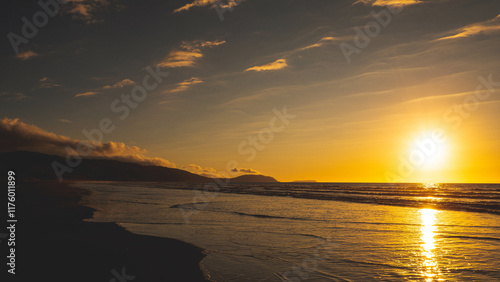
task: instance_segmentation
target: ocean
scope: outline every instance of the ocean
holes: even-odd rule
[[[205,275],[210,281],[367,281],[374,280],[395,281],[408,280],[431,281],[500,281],[500,184],[402,184],[338,183],[264,183],[254,184],[232,183],[222,188],[201,184],[173,183],[152,183],[92,182],[75,184],[93,192],[82,203],[97,210],[89,221],[117,223],[133,233],[178,239],[203,248],[207,256],[199,263]]]

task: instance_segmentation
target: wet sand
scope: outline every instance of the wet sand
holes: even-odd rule
[[[79,203],[84,195],[90,191],[72,187],[68,184],[45,182],[19,183],[17,190],[17,214],[18,220],[17,229],[16,270],[15,281],[33,281],[37,279],[45,281],[173,281],[205,281],[198,264],[204,256],[201,249],[178,240],[133,234],[114,223],[101,223],[85,222],[84,219],[92,217],[94,210]]]

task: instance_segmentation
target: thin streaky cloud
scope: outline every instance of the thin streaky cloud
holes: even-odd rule
[[[107,85],[103,87],[103,89],[107,89],[122,88],[127,86],[131,86],[136,84],[133,80],[129,79],[123,79],[123,80],[116,83],[112,85]]]
[[[39,54],[30,50],[28,50],[26,51],[20,52],[15,55],[16,58],[21,60],[24,61],[28,60],[37,56],[39,56]]]
[[[9,101],[19,101],[24,100],[28,98],[29,97],[23,94],[24,93],[17,92],[11,93],[13,92],[3,91],[5,92],[0,92],[0,100]]]
[[[187,11],[194,7],[198,7],[213,6],[217,5],[222,9],[229,9],[234,8],[234,7],[239,5],[243,0],[229,0],[222,2],[224,1],[218,0],[196,0],[193,2],[185,5],[179,8],[174,10],[173,13],[179,13],[177,12]]]
[[[324,46],[328,41],[333,41],[340,40],[340,39],[332,37],[323,37],[323,38],[318,41],[318,42],[305,47],[298,49],[301,51],[310,49]]]
[[[357,0],[353,5],[360,3],[369,5],[374,6],[403,6],[412,5],[416,4],[423,3],[423,1],[417,0]]]
[[[257,66],[251,67],[245,70],[246,71],[255,71],[259,72],[266,71],[275,70],[279,70],[288,67],[287,60],[285,59],[279,59],[271,63],[260,66]]]
[[[57,83],[52,79],[48,77],[44,77],[39,80],[39,84],[38,87],[41,88],[48,88],[61,87],[61,85]]]
[[[201,83],[203,83],[203,81],[195,77],[193,77],[177,84],[177,86],[173,89],[166,91],[166,93],[171,93],[180,92],[184,91],[188,89],[193,85]]]
[[[204,55],[201,50],[203,48],[210,48],[218,46],[226,43],[226,41],[202,41],[182,42],[180,46],[172,51],[157,65],[160,67],[178,68],[179,67],[193,67],[198,59],[202,58]]]
[[[496,32],[500,32],[500,14],[493,19],[482,22],[471,24],[454,31],[453,30],[454,35],[443,37],[438,40],[443,40],[460,38],[469,37],[482,34],[491,34]]]
[[[100,92],[93,91],[89,91],[87,92],[80,93],[74,96],[76,97],[74,98],[79,97],[87,97],[96,95],[102,93]]]

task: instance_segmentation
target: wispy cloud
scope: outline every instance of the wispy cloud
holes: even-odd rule
[[[310,49],[324,46],[325,44],[329,42],[333,42],[339,40],[339,39],[332,37],[323,37],[323,38],[318,41],[318,42],[305,47],[298,49],[301,50],[301,51]]]
[[[58,121],[65,123],[72,123],[72,121],[65,119],[58,119]]]
[[[77,97],[87,97],[96,95],[102,93],[100,92],[93,91],[90,91],[81,93],[75,95],[75,99]]]
[[[500,32],[500,14],[493,19],[482,22],[471,24],[457,30],[453,31],[453,35],[440,38],[440,40],[453,39],[473,36],[478,35],[484,35],[484,34],[488,35],[494,33]]]
[[[54,80],[48,77],[44,77],[39,80],[39,88],[48,88],[61,87],[61,85],[56,83]]]
[[[257,72],[273,70],[279,70],[288,67],[288,65],[286,59],[279,59],[274,62],[264,65],[260,66],[256,66],[246,69],[246,71],[257,71]]]
[[[122,88],[127,86],[131,86],[136,84],[135,82],[129,79],[125,79],[123,80],[118,82],[112,85],[107,85],[103,87],[103,89],[107,89]]]
[[[111,1],[105,0],[63,0],[65,4],[64,5],[62,11],[66,14],[71,15],[73,19],[85,21],[88,24],[101,22],[104,20],[99,20],[95,19],[97,12],[101,11],[111,6]]]
[[[196,174],[207,177],[214,178],[224,178],[222,175],[217,172],[218,171],[213,168],[207,167],[204,168],[198,165],[194,164],[191,164],[189,165],[181,168],[183,169]]]
[[[175,68],[179,67],[190,67],[194,66],[197,60],[203,57],[202,48],[209,48],[221,45],[227,42],[225,41],[214,41],[202,41],[182,42],[180,46],[169,53],[157,66]]]
[[[354,3],[355,4],[361,3],[376,6],[403,6],[416,4],[424,2],[420,0],[359,0]]]
[[[235,168],[231,170],[233,172],[243,174],[262,174],[256,170],[249,168]]]
[[[22,150],[31,151],[62,156],[66,156],[68,152],[68,147],[76,151],[78,148],[78,144],[82,141],[65,136],[55,134],[44,130],[36,126],[22,122],[18,119],[3,118],[0,122],[0,152],[17,151]],[[92,151],[88,157],[93,158],[104,158],[137,163],[144,165],[155,165],[169,167],[175,167],[175,164],[167,160],[160,158],[152,158],[145,155],[147,151],[135,146],[129,146],[121,142],[111,142],[99,143],[86,141],[86,144],[92,147]]]
[[[0,92],[0,100],[9,101],[15,100],[18,101],[24,100],[28,98],[29,97],[23,94],[24,93],[17,92],[11,93],[13,92],[3,91],[5,92]]]
[[[129,79],[123,79],[123,80],[111,85],[105,85],[104,87],[89,91],[77,94],[75,97],[87,97],[96,95],[102,93],[102,91],[117,89],[134,85],[136,84],[133,80]]]
[[[219,5],[220,8],[226,8],[224,9],[232,8],[240,4],[243,0],[226,0],[228,1],[220,0],[196,0],[191,3],[185,5],[173,11],[176,13],[183,11],[186,11],[194,7],[199,7],[210,6]],[[224,1],[225,3],[222,2]]]
[[[34,57],[39,56],[39,54],[30,50],[28,50],[26,51],[20,52],[15,55],[16,58],[21,60],[24,61],[28,60]]]
[[[175,88],[170,90],[166,91],[166,93],[171,93],[180,92],[184,91],[188,89],[193,85],[201,83],[203,83],[203,81],[195,77],[193,77],[177,84]]]

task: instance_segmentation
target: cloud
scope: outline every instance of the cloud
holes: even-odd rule
[[[278,59],[277,61],[264,65],[260,66],[256,66],[246,69],[246,71],[257,71],[257,72],[273,70],[279,70],[288,67],[288,65],[286,59]]]
[[[27,99],[29,97],[19,92],[10,93],[12,92],[3,91],[5,92],[0,92],[0,100],[9,101],[15,100],[18,101]]]
[[[213,41],[203,41],[200,43],[199,43],[201,47],[212,47],[221,45],[226,43],[226,41],[220,41],[217,40]]]
[[[219,8],[224,9],[231,9],[240,4],[243,0],[226,0],[228,1],[220,0],[196,0],[191,3],[185,5],[173,11],[176,13],[183,11],[186,11],[194,7],[196,7],[213,6],[218,5]],[[227,3],[225,3],[221,2],[223,1]]]
[[[135,82],[129,79],[123,79],[123,80],[116,83],[112,85],[105,85],[104,87],[85,92],[75,95],[75,97],[87,97],[96,95],[102,93],[101,91],[104,90],[116,89],[134,85],[136,84]]]
[[[198,165],[194,164],[190,164],[190,165],[184,167],[181,169],[184,169],[192,173],[194,173],[203,176],[213,178],[223,178],[225,177],[220,174],[213,168],[206,167],[204,168]]]
[[[193,77],[191,78],[186,80],[182,82],[177,84],[176,88],[167,91],[166,93],[172,93],[184,91],[188,89],[193,85],[201,83],[203,83],[203,81],[195,77]]]
[[[102,11],[106,8],[110,7],[111,1],[105,0],[64,0],[63,13],[73,16],[71,17],[76,20],[80,20],[84,21],[89,24],[92,23],[102,22],[104,20],[96,20],[95,17],[98,11]]]
[[[48,88],[61,87],[61,85],[57,84],[54,80],[48,77],[44,77],[39,80],[39,88]]]
[[[72,123],[72,121],[65,119],[58,119],[58,121],[65,123]]]
[[[422,1],[420,0],[357,0],[353,5],[360,3],[361,3],[374,6],[403,6],[417,4],[422,3]]]
[[[40,55],[30,50],[28,50],[26,51],[20,52],[15,55],[16,58],[21,60],[24,61],[28,60],[34,57],[38,56]]]
[[[190,67],[194,66],[195,62],[199,59],[203,57],[203,53],[201,52],[201,48],[209,48],[221,45],[227,42],[225,41],[201,41],[197,41],[187,42],[182,42],[180,46],[169,53],[157,66],[175,68],[180,67]]]
[[[249,168],[235,168],[231,170],[232,172],[244,174],[261,174],[261,173],[253,169]]]
[[[123,80],[118,82],[112,85],[107,85],[103,87],[103,89],[107,89],[122,88],[128,86],[134,85],[137,84],[133,81],[129,79],[125,79]]]
[[[153,165],[169,167],[175,167],[175,164],[167,160],[160,158],[151,158],[144,155],[147,151],[135,146],[129,146],[120,142],[109,142],[101,143],[86,141],[84,142],[64,136],[55,134],[44,130],[34,125],[27,124],[16,119],[3,118],[0,122],[0,152],[18,151],[22,150],[31,151],[61,156],[66,156],[68,153],[68,148],[77,151],[79,144],[85,144],[91,147],[93,151],[86,157],[93,158],[104,158],[136,163],[144,165]]]
[[[304,47],[300,49],[301,51],[310,49],[324,46],[328,41],[334,41],[339,40],[339,39],[332,37],[324,37],[317,42],[317,43]]]
[[[75,97],[87,97],[96,95],[101,93],[102,92],[89,91],[88,92],[80,93],[75,95]]]
[[[469,37],[477,35],[491,34],[493,33],[500,32],[500,14],[493,19],[482,22],[472,24],[464,27],[457,30],[453,31],[454,35],[443,37],[438,40],[454,39],[458,38]]]

